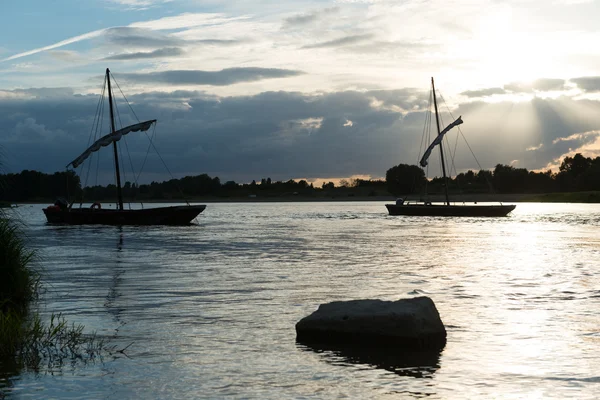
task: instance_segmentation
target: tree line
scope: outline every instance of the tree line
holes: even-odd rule
[[[487,193],[491,192],[512,194],[517,193],[542,193],[596,191],[600,191],[600,157],[590,158],[578,153],[572,157],[568,156],[563,159],[557,173],[550,171],[541,172],[529,171],[524,168],[517,168],[507,165],[497,164],[493,171],[485,170],[474,172],[470,170],[447,179],[448,190],[452,192],[469,193]],[[426,179],[424,171],[420,167],[413,165],[400,164],[389,169],[386,174],[386,179],[388,191],[397,196],[418,193],[443,193],[445,183],[443,178],[437,177],[430,180]]]
[[[337,185],[333,182],[326,182],[317,187],[305,180],[274,181],[270,177],[248,183],[238,183],[234,181],[221,182],[220,177],[211,177],[205,174],[194,176],[188,176],[178,179],[139,185],[128,181],[123,184],[122,194],[125,201],[166,200],[175,200],[201,198],[213,198],[291,197],[296,196],[307,197],[388,196],[385,180],[341,180]],[[0,187],[0,202],[53,201],[57,198],[61,197],[74,201],[92,202],[99,201],[114,201],[118,192],[115,184],[82,187],[79,177],[72,171],[47,174],[36,171],[25,170],[16,174],[0,175],[6,184]]]
[[[443,193],[445,181],[439,177],[428,180],[422,168],[415,165],[400,164],[389,169],[384,180],[342,180],[338,183],[326,182],[317,187],[305,180],[273,181],[270,177],[248,183],[238,183],[234,181],[221,182],[219,178],[204,174],[148,184],[124,183],[122,190],[124,201],[162,200],[203,198],[276,197],[301,196],[310,197],[386,196],[390,194],[397,196],[419,193]],[[528,171],[527,169],[498,164],[493,171],[483,170],[478,172],[468,171],[447,179],[448,191],[459,193],[544,193],[590,191],[600,190],[600,157],[587,158],[578,153],[572,157],[565,157],[557,173]],[[25,170],[19,173],[0,175],[0,181],[6,182],[0,189],[0,201],[10,202],[49,201],[62,197],[77,201],[115,201],[117,188],[114,184],[83,187],[79,178],[74,171],[59,172],[47,174],[36,171]]]

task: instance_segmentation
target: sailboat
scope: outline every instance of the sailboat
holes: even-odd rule
[[[100,203],[93,203],[91,207],[85,207],[73,208],[73,202],[69,203],[64,200],[58,200],[55,204],[43,209],[45,215],[49,223],[55,223],[79,225],[84,224],[129,225],[187,225],[207,207],[203,205],[188,205],[135,209],[124,209],[123,202],[117,143],[123,136],[131,132],[146,131],[156,123],[155,119],[141,122],[116,130],[110,76],[110,70],[106,68],[106,86],[108,90],[108,101],[110,113],[111,132],[97,140],[80,155],[66,166],[76,168],[95,152],[106,146],[113,145],[117,195],[117,202],[116,209],[103,209]]]
[[[440,125],[434,80],[432,76],[431,80],[437,131],[437,136],[424,153],[419,163],[422,168],[426,167],[431,153],[436,146],[439,147],[444,184],[445,198],[445,202],[441,204],[437,204],[430,202],[408,202],[403,199],[398,199],[395,204],[385,204],[390,215],[417,216],[437,216],[460,217],[502,217],[506,216],[515,209],[516,205],[488,205],[466,204],[451,204],[448,192],[447,178],[443,146],[442,142],[445,134],[453,128],[463,123],[462,118],[459,116],[456,120],[440,131]]]

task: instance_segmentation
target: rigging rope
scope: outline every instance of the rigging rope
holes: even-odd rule
[[[149,153],[151,148],[153,138],[155,137],[156,133],[156,125],[155,123],[153,130],[152,136],[149,138],[149,142],[148,146],[142,165],[138,174],[137,178],[138,180],[140,176],[144,167]]]
[[[155,146],[151,137],[149,137],[147,132],[144,132],[150,143],[143,164],[144,166],[151,146],[154,150],[160,159],[163,165],[169,174],[172,180],[176,180],[173,175],[167,166],[162,157]],[[131,106],[127,98],[121,89],[118,83],[113,77],[113,81],[114,81],[130,109],[139,123],[140,121],[135,112]],[[175,182],[175,186],[186,202],[189,206],[189,202],[185,198],[185,196],[179,185]],[[155,136],[156,128],[157,123],[155,123],[153,134],[153,138]],[[141,173],[141,169],[135,181],[137,185],[137,180]]]
[[[480,171],[484,170],[483,169],[467,140],[463,133],[461,128],[457,127],[460,135],[463,139],[469,150],[476,162]],[[493,186],[490,180],[489,179],[487,174],[484,174],[484,177],[492,194],[496,194]],[[452,113],[445,102],[444,100],[444,105],[445,105],[451,117],[454,119],[454,117]],[[457,140],[458,142],[458,138],[457,136]]]
[[[102,117],[104,110],[104,99],[106,92],[106,78],[105,76],[103,83],[101,91],[101,95],[99,99],[91,129],[90,134],[88,140],[88,148],[90,143],[94,142],[98,136],[98,132],[102,130]],[[87,186],[89,180],[89,176],[91,168],[91,159],[87,169],[85,178],[82,189]],[[83,172],[84,165],[82,163],[79,174],[81,176]],[[84,199],[82,193],[80,204],[81,208]],[[96,170],[96,182],[97,184],[98,167]],[[96,162],[99,164],[99,154]]]
[[[155,150],[163,165],[168,172],[171,177],[172,180],[176,180],[175,179],[173,175],[169,169],[152,141],[149,136],[147,132],[144,132],[150,141],[151,144],[153,149]],[[184,194],[177,182],[175,181],[174,183],[182,197],[185,201],[187,205],[190,205],[189,201],[186,199]],[[157,123],[154,124],[157,125]]]
[[[127,98],[121,89],[113,74],[111,72],[111,76],[113,76],[113,80],[126,102],[133,114],[138,122],[140,122],[140,121],[135,112],[131,106]]]
[[[427,110],[425,114],[425,121],[421,141],[419,152],[417,160],[417,166],[419,163],[420,155],[422,152],[428,145],[431,141],[431,136],[432,114],[431,109],[433,102],[433,90],[429,90],[429,94]],[[425,196],[427,199],[428,184],[429,182],[427,178],[428,174],[429,165],[427,165],[425,173],[426,177],[425,182],[425,187],[421,191],[421,197]]]

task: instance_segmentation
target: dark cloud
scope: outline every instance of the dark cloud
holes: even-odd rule
[[[600,91],[600,77],[596,76],[597,77],[583,77],[571,79],[571,81],[575,83],[582,91],[587,92],[596,92]]]
[[[284,19],[284,27],[286,28],[302,26],[308,25],[317,21],[323,18],[339,12],[339,7],[333,7],[331,8],[327,8],[320,11],[316,11],[309,13],[304,14],[300,14]]]
[[[270,92],[249,96],[218,97],[199,91],[154,92],[128,96],[140,120],[156,118],[158,122],[154,143],[175,177],[207,173],[225,180],[246,182],[268,176],[273,179],[345,177],[360,173],[383,177],[387,169],[399,163],[416,163],[420,152],[428,93],[414,89],[348,91],[316,95],[291,92]],[[563,97],[556,99],[535,99],[531,102],[499,103],[471,102],[459,105],[451,117],[446,111],[440,115],[443,127],[461,114],[464,122],[461,128],[482,166],[487,169],[519,159],[519,167],[541,168],[570,149],[591,142],[593,135],[575,135],[596,129],[600,124],[600,103],[592,100],[577,100]],[[8,156],[6,166],[9,170],[35,169],[47,172],[60,170],[87,147],[98,99],[91,95],[75,95],[64,90],[60,95],[19,98],[23,93],[13,93],[14,97],[0,97],[0,145]],[[135,169],[142,165],[149,142],[143,132],[129,134],[119,145],[124,155],[125,180],[132,180],[128,152]],[[450,154],[457,169],[477,169],[477,164],[460,138],[455,155],[455,136],[450,136]],[[158,156],[151,151],[145,165],[142,182],[169,178]],[[100,177],[112,177],[112,151],[99,151]],[[120,101],[119,108],[120,124],[127,125],[137,121]],[[436,157],[431,157],[430,177],[437,174]],[[100,134],[107,133],[109,125],[106,116]],[[92,172],[87,183],[93,184],[96,175]],[[27,94],[39,91],[31,88]]]
[[[295,76],[303,74],[301,71],[282,69],[249,67],[247,68],[231,68],[218,71],[182,70],[174,70],[161,72],[145,73],[128,73],[120,74],[120,78],[130,82],[143,83],[159,83],[171,85],[204,85],[223,86],[243,82],[249,82],[275,78],[281,78]]]
[[[461,96],[462,95],[473,98],[484,97],[488,97],[493,95],[502,94],[506,94],[505,90],[501,88],[485,88],[487,89],[476,90],[466,91],[461,93]]]
[[[147,52],[125,53],[112,56],[104,58],[106,60],[132,60],[145,59],[164,58],[175,57],[180,56],[186,53],[180,48],[174,47],[169,48],[164,48],[155,50],[151,52]]]
[[[301,48],[305,49],[326,48],[331,48],[342,47],[352,45],[369,40],[369,39],[373,38],[373,34],[363,34],[361,35],[353,35],[340,38],[333,40],[318,43],[309,45],[306,45]]]

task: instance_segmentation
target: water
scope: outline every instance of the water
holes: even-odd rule
[[[94,364],[33,373],[18,373],[0,385],[9,397],[22,398],[218,398],[429,398],[458,399],[481,397],[506,398],[596,398],[600,388],[600,204],[520,204],[508,219],[389,217],[382,202],[329,202],[325,203],[266,203],[210,204],[193,227],[70,227],[46,225],[39,205],[18,208],[30,239],[43,257],[45,292],[40,306],[43,317],[61,311],[70,322],[84,324],[87,332],[96,332],[127,352]],[[362,298],[399,299],[423,294],[432,297],[448,330],[448,342],[442,353],[396,365],[374,355],[308,348],[295,342],[294,324],[324,302]]]

